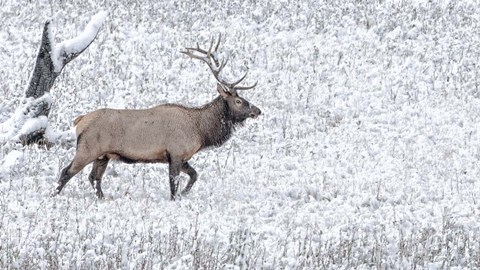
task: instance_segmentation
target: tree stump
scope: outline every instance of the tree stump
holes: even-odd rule
[[[46,133],[49,128],[48,119],[52,102],[50,91],[56,79],[66,65],[84,51],[93,42],[97,35],[107,16],[107,12],[98,12],[89,22],[82,33],[74,38],[55,45],[51,27],[51,20],[46,20],[43,30],[41,42],[33,72],[29,81],[28,87],[25,93],[25,99],[10,119],[1,125],[9,124],[9,130],[7,137],[24,145],[37,144],[50,146],[54,143],[48,140]]]

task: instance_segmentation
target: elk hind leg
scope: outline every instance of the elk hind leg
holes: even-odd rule
[[[58,185],[53,195],[56,195],[60,193],[69,180],[84,168],[87,164],[91,162],[91,161],[79,159],[76,155],[72,162],[63,169],[60,176],[58,181]]]
[[[100,158],[95,160],[93,163],[92,169],[90,173],[88,178],[90,182],[96,193],[96,196],[100,199],[104,198],[103,192],[101,188],[101,180],[104,173],[108,164],[109,160],[107,157],[103,157],[105,158]]]
[[[188,193],[191,189],[194,183],[196,182],[198,175],[194,168],[189,165],[187,161],[182,164],[181,171],[187,174],[190,178],[186,186],[182,192],[181,194],[184,195]]]

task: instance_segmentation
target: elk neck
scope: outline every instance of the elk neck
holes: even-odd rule
[[[213,146],[220,146],[230,138],[234,130],[236,124],[230,114],[227,102],[220,96],[219,96],[211,102],[196,110],[196,121],[202,140],[203,148]]]

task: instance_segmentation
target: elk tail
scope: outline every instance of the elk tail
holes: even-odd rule
[[[74,121],[74,126],[75,126],[82,120],[85,115],[81,115],[77,117]]]

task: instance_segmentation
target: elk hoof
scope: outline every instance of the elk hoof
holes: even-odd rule
[[[171,201],[181,200],[183,195],[184,195],[183,192],[181,194],[177,194],[173,196],[171,196]]]
[[[58,195],[60,192],[61,191],[57,188],[56,187],[54,191],[50,193],[50,197],[54,197]]]
[[[102,200],[104,197],[104,195],[102,191],[100,190],[101,191],[97,191],[96,194],[97,198],[100,200]]]

